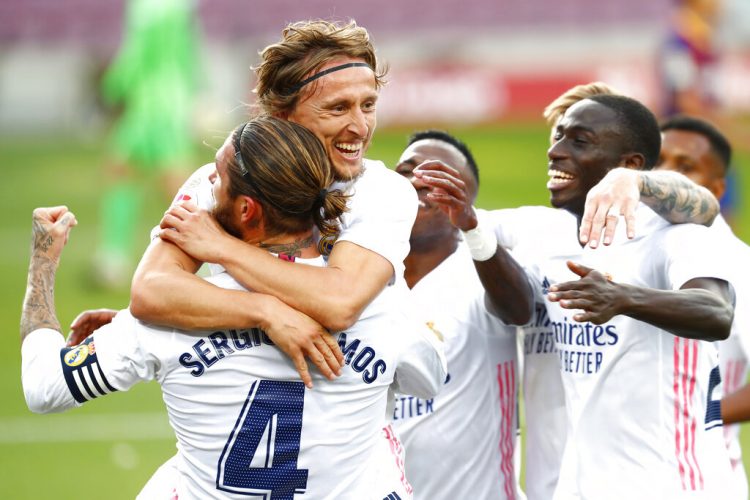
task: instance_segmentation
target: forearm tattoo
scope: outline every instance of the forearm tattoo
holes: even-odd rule
[[[710,225],[718,214],[719,208],[718,202],[708,190],[697,185],[683,176],[671,175],[667,172],[644,172],[641,176],[641,200],[658,214],[666,220],[673,223],[691,222],[706,225]]]
[[[21,341],[31,332],[39,328],[50,328],[61,332],[61,327],[56,315],[54,300],[54,288],[57,262],[50,258],[46,253],[55,239],[34,219],[33,224],[31,258],[27,281],[27,287],[22,309],[20,330],[21,334]]]

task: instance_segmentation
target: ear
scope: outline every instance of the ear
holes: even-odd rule
[[[631,153],[624,155],[621,159],[620,166],[636,170],[640,170],[644,168],[645,163],[645,158],[642,154],[638,153]]]
[[[708,188],[719,201],[722,198],[726,190],[726,178],[716,178],[709,184]]]
[[[248,226],[252,221],[261,220],[262,214],[262,206],[251,197],[243,195],[237,196],[237,204],[236,209],[239,214],[240,221],[243,226]]]

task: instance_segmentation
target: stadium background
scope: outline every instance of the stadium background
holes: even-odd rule
[[[195,165],[208,161],[232,125],[242,120],[245,112],[240,103],[251,101],[251,65],[256,64],[258,49],[275,40],[287,21],[316,17],[356,20],[370,30],[382,59],[391,65],[390,84],[383,92],[379,106],[380,126],[369,155],[394,165],[410,131],[428,126],[448,129],[466,141],[476,154],[482,177],[478,206],[491,209],[529,204],[546,204],[546,155],[548,133],[539,115],[544,105],[570,85],[601,79],[657,108],[659,104],[656,51],[668,18],[669,1],[527,0],[520,2],[480,0],[341,2],[274,0],[207,0],[196,5],[202,29],[202,91],[194,126],[199,151]],[[66,326],[83,308],[125,306],[129,292],[96,288],[90,274],[90,258],[96,241],[102,165],[107,157],[105,137],[113,114],[100,104],[98,78],[120,42],[123,5],[122,0],[4,0],[0,5],[0,161],[5,182],[0,183],[1,247],[0,327],[7,337],[0,350],[0,498],[132,498],[157,466],[174,454],[174,443],[156,384],[140,385],[128,393],[114,395],[65,415],[39,416],[28,413],[21,393],[18,327],[28,260],[31,209],[37,206],[66,204],[78,215],[79,227],[75,228],[57,280],[56,296],[60,321]],[[722,107],[740,117],[750,110],[750,6],[742,0],[727,1],[722,31]],[[166,207],[154,185],[141,227],[144,248],[147,234]],[[736,231],[746,242],[750,236],[750,216],[747,200],[741,200]],[[750,154],[740,150],[736,164],[740,170],[741,193],[748,193]],[[750,461],[750,433],[744,432],[746,466]]]

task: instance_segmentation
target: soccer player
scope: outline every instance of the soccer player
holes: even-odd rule
[[[660,126],[662,134],[661,152],[656,169],[680,172],[697,183],[709,189],[718,200],[724,195],[726,176],[730,167],[732,150],[729,141],[717,128],[703,119],[678,115],[664,121]],[[750,320],[747,316],[747,292],[744,286],[749,280],[744,266],[738,265],[735,271],[744,277],[736,280],[737,307],[730,337],[718,345],[722,382],[726,396],[722,400],[722,417],[724,421],[724,433],[734,475],[731,485],[727,485],[727,490],[733,490],[732,495],[727,494],[726,498],[748,499],[748,484],[741,456],[738,422],[750,419],[750,414],[743,415],[743,403],[746,397],[740,389],[745,383],[748,373],[748,343],[746,336],[750,329]],[[711,227],[717,238],[723,238],[728,248],[734,248],[737,253],[735,262],[747,262],[750,250],[745,243],[736,237],[723,217],[719,215]]]
[[[467,241],[494,309],[502,318],[530,320],[535,300],[544,300],[552,327],[565,390],[568,431],[556,498],[653,498],[718,497],[729,467],[721,437],[718,397],[720,388],[715,346],[702,340],[720,340],[728,335],[732,317],[731,297],[725,271],[705,255],[721,256],[703,232],[709,229],[687,224],[671,226],[642,206],[638,221],[644,234],[632,239],[618,231],[611,244],[595,252],[576,245],[572,230],[567,245],[551,240],[550,244],[563,249],[556,257],[540,263],[539,271],[530,273],[531,281],[514,288],[506,278],[514,277],[516,267],[509,266],[507,251],[497,247],[494,233],[477,226]],[[555,142],[548,152],[552,206],[566,209],[581,221],[588,191],[615,165],[650,169],[659,155],[659,132],[653,115],[635,100],[619,96],[593,96],[570,107],[556,127]],[[426,174],[420,174],[429,184],[453,191],[446,178],[432,179]],[[485,279],[495,280],[495,287],[488,286]]]
[[[635,237],[634,210],[640,200],[669,222],[676,223],[688,222],[710,225],[719,212],[719,204],[710,191],[683,176],[663,171],[640,171],[624,168],[613,168],[588,194],[583,216],[581,220],[579,235],[581,242],[596,249],[601,237],[605,245],[612,239],[620,215],[624,216],[628,237]],[[551,128],[551,142],[554,142],[555,126],[568,108],[583,99],[596,95],[620,95],[617,91],[603,82],[593,82],[575,86],[563,93],[545,108],[543,115]]]
[[[102,80],[102,97],[107,103],[123,109],[114,126],[111,141],[112,159],[106,169],[107,183],[104,187],[100,203],[100,238],[93,262],[96,282],[106,287],[124,287],[132,274],[133,256],[133,236],[143,208],[146,182],[157,179],[161,185],[159,191],[167,200],[190,172],[186,169],[193,157],[193,138],[191,129],[200,65],[196,3],[179,0],[128,0],[125,7],[122,45]]]
[[[554,344],[554,332],[543,301],[535,304],[533,320],[519,329],[522,355],[521,359],[525,417],[525,492],[530,500],[552,498],[557,482],[567,429],[564,398],[557,351]],[[696,185],[681,175],[647,171],[636,172],[641,181],[626,169],[614,169],[595,187],[589,191],[587,212],[599,202],[616,199],[618,184],[631,183],[624,192],[640,191],[641,200],[669,221],[683,222],[686,212],[702,223],[710,223],[718,211],[718,205],[709,191]],[[576,230],[577,221],[569,212],[543,207],[520,207],[479,214],[489,227],[494,227],[498,242],[523,264],[529,265],[563,250],[566,243],[570,243],[570,252],[578,252],[577,243],[569,240],[568,235]],[[587,84],[574,86],[545,107],[544,115],[551,127],[553,138],[556,124],[570,106],[590,96],[616,94],[615,90],[600,81]],[[612,224],[612,218],[601,222]]]
[[[404,329],[392,314],[376,313],[337,335],[347,365],[339,379],[331,383],[318,374],[314,391],[305,387],[288,358],[259,329],[217,329],[191,333],[139,323],[126,309],[77,347],[65,347],[54,310],[53,284],[59,257],[75,219],[65,207],[35,210],[31,264],[21,326],[24,390],[29,407],[35,412],[62,411],[145,380],[159,380],[178,443],[178,456],[169,463],[180,473],[174,493],[178,498],[245,498],[249,495],[291,499],[304,492],[306,498],[393,498],[406,490],[398,475],[385,482],[380,470],[388,467],[381,452],[383,420],[391,384],[429,398],[445,378],[444,363],[430,331]],[[329,230],[346,207],[346,197],[339,191],[327,189],[333,177],[325,150],[313,134],[297,124],[268,117],[256,119],[238,128],[217,152],[215,173],[211,175],[216,201],[215,216],[226,230],[251,245],[262,246],[274,257],[322,265],[323,260],[311,238],[313,225],[322,231]],[[209,278],[215,287],[240,288],[226,272]]]
[[[308,378],[303,354],[315,353],[317,345],[311,341],[327,334],[324,329],[299,332],[295,325],[298,310],[332,331],[346,329],[358,319],[392,307],[403,285],[403,260],[408,252],[408,238],[416,213],[416,194],[407,181],[380,163],[363,158],[376,126],[375,108],[384,73],[380,70],[367,31],[353,22],[343,25],[322,21],[310,21],[288,25],[280,42],[266,47],[257,70],[258,82],[255,90],[262,112],[306,126],[321,140],[332,163],[336,179],[333,188],[342,189],[350,196],[339,234],[323,235],[321,246],[333,246],[325,268],[291,265],[222,231],[193,201],[173,204],[162,221],[161,239],[148,247],[134,278],[130,301],[133,315],[151,322],[189,328],[259,325],[275,340],[283,335],[292,339],[278,344],[294,343],[288,352],[300,368],[304,380]],[[235,300],[235,306],[227,307],[229,294],[192,275],[202,261],[220,264],[242,284],[262,294],[269,294],[296,310],[267,317],[258,308],[251,318],[252,295]],[[178,195],[176,199],[209,198],[200,170]],[[390,202],[381,203],[385,192]]]
[[[515,329],[507,327],[487,312],[484,306],[484,291],[459,232],[439,205],[427,200],[429,187],[414,177],[411,172],[420,164],[441,162],[455,168],[466,185],[470,204],[475,200],[479,181],[478,169],[472,154],[465,144],[446,132],[430,130],[413,134],[395,170],[410,180],[418,194],[420,202],[410,241],[410,252],[405,261],[405,278],[410,291],[406,302],[409,313],[428,323],[444,337],[449,375],[440,393],[432,399],[426,400],[400,394],[396,396],[392,420],[405,449],[407,477],[414,488],[414,498],[432,500],[464,498],[491,499],[518,499],[513,460],[516,430],[516,362]]]

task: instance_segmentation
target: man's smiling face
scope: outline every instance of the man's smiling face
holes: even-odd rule
[[[365,152],[369,146],[376,126],[376,105],[378,94],[374,72],[368,67],[357,66],[335,71],[322,77],[302,88],[300,99],[294,110],[284,118],[304,126],[310,130],[321,140],[332,163],[337,180],[347,180],[355,177],[361,172]],[[323,66],[317,69],[316,73],[333,67],[352,62],[363,62],[362,60],[344,57],[333,59]]]
[[[546,186],[550,192],[550,201],[552,206],[565,209],[580,217],[583,213],[587,192],[604,177],[609,170],[618,166],[621,158],[621,137],[617,129],[617,116],[615,111],[600,103],[586,99],[571,106],[557,124],[552,145],[548,151],[548,170],[549,180]]]

